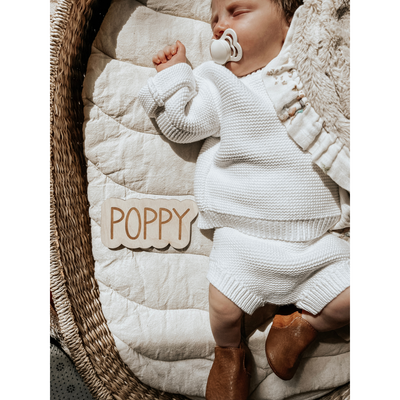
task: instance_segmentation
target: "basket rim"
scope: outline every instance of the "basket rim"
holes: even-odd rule
[[[53,157],[53,139],[55,111],[54,101],[57,84],[58,65],[61,48],[66,32],[74,0],[58,0],[57,5],[51,20],[50,43],[50,288],[53,298],[59,325],[65,343],[70,353],[71,358],[78,372],[81,376],[93,395],[99,398],[103,397],[100,392],[107,393],[106,399],[112,399],[111,394],[97,375],[87,355],[74,318],[70,301],[67,294],[66,283],[62,270],[62,265],[59,247],[59,238],[56,217],[56,200],[54,190],[54,181],[53,176],[54,172]]]

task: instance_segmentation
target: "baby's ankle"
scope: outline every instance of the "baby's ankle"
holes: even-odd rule
[[[320,331],[320,327],[321,328],[318,323],[318,321],[315,321],[315,316],[307,311],[303,310],[302,309],[301,317],[306,321],[318,331]]]
[[[218,347],[223,348],[238,348],[240,344],[240,339],[239,342],[220,342],[216,343]]]

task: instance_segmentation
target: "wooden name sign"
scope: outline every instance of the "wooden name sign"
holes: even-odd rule
[[[113,198],[109,198],[102,204],[101,215],[101,238],[102,242],[106,247],[114,249],[120,246],[121,244],[128,248],[141,248],[145,249],[153,246],[159,249],[163,248],[170,244],[177,249],[181,249],[188,245],[190,239],[191,227],[191,223],[198,214],[198,209],[196,203],[191,200],[185,200],[181,201],[172,199],[132,199],[124,200]]]

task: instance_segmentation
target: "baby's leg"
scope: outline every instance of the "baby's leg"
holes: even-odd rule
[[[209,307],[210,323],[213,336],[218,347],[238,347],[240,342],[241,334],[240,335],[241,320],[243,312],[239,307],[219,291],[213,286],[213,285],[209,284]]]
[[[317,331],[323,332],[337,329],[350,323],[350,287],[348,287],[334,299],[324,307],[322,311],[315,316],[304,310],[302,313],[302,317],[312,325]]]

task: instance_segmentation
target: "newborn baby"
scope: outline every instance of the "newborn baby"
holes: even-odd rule
[[[296,0],[212,0],[211,26],[214,39],[218,40],[228,28],[234,30],[242,50],[241,60],[222,65],[209,61],[192,70],[186,62],[186,47],[179,41],[160,50],[152,59],[158,73],[140,92],[139,98],[148,115],[155,119],[162,133],[173,142],[186,143],[206,139],[197,160],[194,188],[199,212],[198,227],[202,229],[215,228],[208,275],[210,324],[216,344],[214,362],[207,382],[206,399],[247,399],[252,366],[251,353],[241,332],[243,313],[253,314],[256,309],[268,303],[280,305],[294,304],[300,311],[288,316],[276,315],[266,342],[266,356],[273,371],[282,379],[291,379],[296,371],[302,353],[317,336],[317,332],[336,329],[349,323],[350,278],[349,273],[349,244],[328,232],[341,221],[339,185],[314,163],[310,154],[300,148],[288,133],[282,121],[288,118],[298,127],[298,134],[307,135],[307,127],[315,126],[311,121],[311,107],[303,91],[292,85],[290,91],[286,81],[280,80],[282,95],[291,96],[280,115],[273,105],[264,78],[284,69],[293,78],[294,70],[287,58],[289,47],[281,55],[294,13],[303,1]]]

